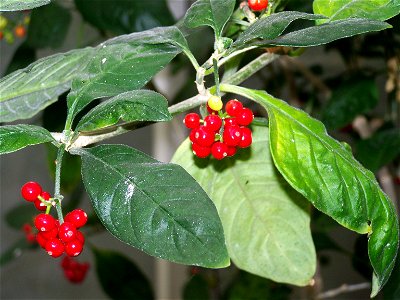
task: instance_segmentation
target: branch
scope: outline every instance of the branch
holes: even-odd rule
[[[369,289],[372,285],[368,282],[363,282],[365,283],[354,284],[352,285],[344,284],[337,288],[321,293],[317,295],[317,299],[322,299],[331,298],[336,296],[340,294],[347,293],[351,292],[365,289]]]

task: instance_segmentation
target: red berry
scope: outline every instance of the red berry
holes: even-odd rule
[[[241,131],[240,127],[236,126],[228,126],[230,127],[225,127],[223,134],[223,141],[226,145],[231,146],[236,146],[240,143],[241,139]]]
[[[40,185],[36,182],[31,181],[24,184],[21,189],[21,194],[24,199],[30,202],[32,202],[42,193],[42,189]]]
[[[45,246],[45,249],[50,256],[55,257],[55,258],[60,256],[64,253],[65,249],[64,245],[60,240],[56,238],[51,238],[53,239],[48,240]]]
[[[37,215],[34,222],[36,228],[40,231],[49,231],[56,227],[56,221],[52,215],[42,213],[38,215]]]
[[[65,256],[62,261],[61,265],[64,270],[64,274],[67,279],[71,282],[75,283],[79,283],[83,281],[89,268],[89,263],[80,263],[76,261],[71,257],[67,256]]]
[[[76,232],[76,239],[80,241],[82,244],[83,246],[85,242],[85,238],[82,232],[78,230]]]
[[[45,211],[47,208],[46,204],[41,201],[41,200],[37,198],[37,199],[34,200],[34,204],[36,208],[40,211]],[[45,200],[49,200],[51,197],[51,195],[47,192],[43,192],[39,195]]]
[[[44,235],[45,232],[38,232],[36,235],[36,240],[39,245],[44,249],[49,239],[47,239]]]
[[[243,108],[238,114],[236,118],[236,121],[238,125],[245,126],[249,125],[253,120],[254,118],[253,112],[248,108]]]
[[[240,144],[239,142],[238,147],[243,148],[249,147],[251,145],[252,141],[252,133],[250,129],[246,127],[242,127],[241,130],[242,134]]]
[[[81,253],[83,249],[83,244],[77,239],[75,239],[65,244],[65,251],[67,255],[73,257],[77,256]]]
[[[58,236],[61,241],[65,243],[69,242],[75,239],[76,239],[76,234],[77,230],[74,224],[69,222],[64,222],[64,223],[60,225],[58,232]]]
[[[237,116],[239,112],[243,109],[243,106],[241,102],[236,99],[234,99],[229,101],[228,101],[225,106],[225,109],[228,114],[229,115],[235,117]]]
[[[88,217],[85,211],[81,209],[75,209],[67,214],[64,219],[67,222],[69,222],[75,225],[76,228],[79,228],[85,225],[88,219]]]
[[[16,36],[21,38],[25,36],[26,34],[26,29],[23,25],[19,25],[15,27],[14,31]]]
[[[1,30],[0,32],[0,39],[1,41],[4,37],[4,34]]]
[[[215,159],[220,160],[224,158],[228,155],[227,150],[228,150],[228,146],[225,144],[221,142],[216,142],[212,145],[211,149],[211,153]]]
[[[227,156],[230,157],[236,154],[237,150],[237,148],[233,146],[226,146],[228,147],[227,150]]]
[[[196,128],[200,126],[200,116],[196,113],[190,113],[186,115],[183,121],[183,122],[187,128],[192,129]]]
[[[211,147],[205,147],[198,145],[200,144],[194,143],[192,145],[192,150],[195,155],[200,158],[204,158],[210,155],[211,153]]]
[[[254,11],[260,11],[266,9],[268,5],[268,0],[248,0],[248,6]]]
[[[210,146],[214,143],[215,137],[215,132],[210,131],[205,128],[203,127],[205,126],[201,126],[198,128],[194,129],[193,143],[196,143],[201,146],[206,147],[212,147]]]
[[[237,125],[236,119],[234,118],[225,118],[224,121],[225,126],[232,126]]]
[[[204,122],[204,128],[210,131],[216,132],[219,131],[222,125],[222,119],[217,115],[213,115],[213,114],[205,117]]]
[[[210,108],[207,102],[207,110],[209,114],[216,114],[219,112],[217,111],[216,111]]]

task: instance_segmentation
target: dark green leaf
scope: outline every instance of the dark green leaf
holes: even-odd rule
[[[51,134],[45,129],[41,127],[32,125],[26,125],[23,124],[19,125],[9,125],[0,127],[0,142],[1,146],[0,151],[0,155],[10,153],[19,150],[28,146],[49,142],[55,142],[55,141]]]
[[[396,263],[390,278],[383,290],[384,300],[400,300],[400,255],[398,255],[396,261]]]
[[[8,263],[21,256],[25,250],[33,249],[37,248],[37,244],[35,243],[30,244],[32,243],[27,242],[26,238],[22,238],[16,242],[10,247],[3,252],[0,257],[0,266],[2,267]]]
[[[217,38],[221,36],[223,31],[224,27],[230,18],[233,12],[235,5],[236,0],[198,0],[193,4],[186,13],[184,20],[185,25],[191,28],[202,26],[209,26],[213,28],[215,32]]]
[[[193,275],[185,285],[183,291],[183,299],[186,300],[209,300],[210,298],[210,291],[208,283],[203,276],[199,275]]]
[[[371,138],[359,141],[356,146],[356,157],[365,167],[374,172],[378,171],[381,167],[389,163],[393,160],[400,155],[400,130],[397,128],[381,131],[380,131],[375,134]]]
[[[392,27],[388,23],[372,20],[357,18],[352,19],[340,20],[317,26],[314,26],[288,33],[271,41],[267,40],[255,43],[257,46],[269,46],[273,45],[280,46],[305,47],[316,46],[326,44],[336,40],[369,32],[385,30]]]
[[[123,93],[104,102],[94,108],[80,120],[76,128],[77,131],[91,131],[113,125],[122,122],[127,123],[137,121],[168,121],[173,119],[168,110],[168,103],[165,97],[160,94],[153,91],[145,90],[137,90]]]
[[[313,9],[315,13],[322,14],[329,17],[329,19],[317,21],[320,23],[329,22],[335,20],[351,18],[355,17],[364,18],[383,21],[393,17],[400,13],[400,2],[397,0],[331,0],[314,0],[313,5]]]
[[[58,54],[41,59],[30,65],[24,69],[18,70],[0,79],[0,122],[8,122],[16,120],[29,118],[50,104],[56,101],[58,96],[70,88],[72,79],[76,76],[85,65],[89,57],[93,55],[93,48],[84,48],[86,49],[73,50],[69,52]]]
[[[119,239],[151,255],[179,263],[217,268],[229,265],[229,258],[226,250],[222,226],[215,207],[212,202],[194,179],[178,165],[162,163],[133,148],[121,145],[105,145],[87,149],[74,150],[75,154],[82,155],[82,175],[85,186],[95,210],[105,227]]]
[[[138,31],[142,31],[156,27],[172,25],[174,20],[169,10],[165,0],[138,1],[136,0],[116,0],[112,1],[96,0],[75,0],[76,7],[81,13],[85,20],[101,30],[109,30],[117,34],[124,34]]]
[[[165,27],[118,37],[107,41],[99,46],[82,73],[73,81],[71,91],[68,97],[69,116],[66,127],[70,126],[74,117],[87,105],[93,100],[98,98],[114,96],[124,92],[134,90],[140,88],[148,82],[155,74],[166,66],[183,48],[187,48],[186,41],[179,29],[175,27]]]
[[[144,299],[152,300],[154,297],[151,285],[149,281],[136,265],[130,260],[117,252],[92,248],[95,257],[96,265],[96,270],[99,281],[103,289],[111,299],[129,299],[146,300]]]
[[[5,215],[5,220],[8,226],[9,226],[17,230],[21,230],[22,233],[22,228],[24,224],[31,224],[34,218],[37,214],[37,211],[30,205],[26,202],[24,201],[25,203],[19,205],[9,210]],[[22,200],[22,197],[19,198]]]
[[[308,202],[291,188],[274,168],[268,148],[268,127],[253,126],[253,142],[250,148],[238,152],[233,158],[220,161],[203,159],[194,159],[194,155],[190,150],[190,143],[187,139],[178,149],[174,156],[173,161],[183,166],[204,188],[216,205],[223,225],[229,254],[236,266],[251,273],[280,282],[285,282],[298,285],[306,285],[314,274],[316,261],[315,252],[309,225],[310,219]]]
[[[374,269],[373,278],[372,296],[376,295],[388,279],[394,266],[399,244],[399,230],[396,212],[392,202],[382,191],[373,174],[356,161],[349,150],[340,143],[328,136],[322,123],[312,118],[302,111],[291,107],[287,103],[275,98],[263,91],[257,91],[239,87],[222,85],[221,90],[231,92],[248,97],[266,108],[268,112],[270,128],[270,147],[275,164],[287,181],[297,190],[312,202],[314,206],[330,216],[343,226],[362,234],[369,233],[368,249],[370,260]]]
[[[61,6],[55,2],[39,8],[32,11],[27,38],[27,44],[34,48],[44,48],[48,47],[55,48],[60,47],[64,41],[71,21],[71,15],[68,9]]]
[[[0,3],[0,11],[15,11],[26,10],[45,5],[51,2],[49,1],[51,0],[1,0]]]
[[[36,50],[30,47],[24,42],[18,48],[15,52],[12,59],[5,72],[5,76],[19,69],[25,68],[36,60]]]
[[[374,80],[370,79],[358,79],[354,80],[349,80],[334,90],[330,99],[322,114],[322,121],[328,129],[337,129],[345,126],[352,122],[352,121],[357,115],[365,113],[374,108],[378,102],[378,90]]]
[[[294,21],[299,19],[312,20],[316,20],[325,18],[321,15],[316,15],[305,13],[293,11],[286,11],[284,12],[276,13],[264,18],[259,19],[251,25],[242,33],[239,36],[232,46],[232,51],[238,48],[242,48],[247,47],[249,42],[258,39],[268,40],[272,40],[276,38],[281,35],[284,30]]]

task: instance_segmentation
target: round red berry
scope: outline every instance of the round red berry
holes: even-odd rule
[[[54,217],[48,214],[40,213],[42,214],[37,215],[34,222],[36,228],[40,231],[49,231],[56,227],[56,221]]]
[[[210,131],[205,128],[203,127],[205,126],[200,126],[200,127],[193,130],[194,132],[193,139],[193,143],[196,143],[201,146],[206,147],[212,147],[210,146],[214,143],[215,137],[215,132]]]
[[[261,11],[267,8],[268,6],[268,0],[248,0],[248,6],[254,11]]]
[[[218,132],[220,129],[222,125],[222,119],[217,115],[212,114],[205,117],[204,122],[204,128],[208,130],[209,131]]]
[[[44,249],[49,239],[47,239],[44,235],[45,232],[38,232],[36,235],[36,240],[39,245]]]
[[[241,130],[242,135],[241,138],[240,142],[238,145],[238,147],[243,148],[249,147],[251,145],[252,141],[252,133],[250,129],[246,127],[242,127]]]
[[[237,151],[237,148],[233,146],[227,146],[227,156],[230,157],[235,155]]]
[[[67,222],[69,222],[75,225],[76,228],[79,228],[85,225],[88,219],[88,217],[85,211],[81,209],[75,209],[67,214],[64,219]]]
[[[40,211],[45,211],[47,209],[47,205],[44,203],[38,198],[34,200],[34,204],[36,208]],[[47,192],[43,192],[39,195],[45,200],[49,200],[51,197],[51,195]]]
[[[243,106],[241,102],[236,99],[234,99],[229,101],[228,101],[225,106],[225,109],[228,114],[229,115],[235,117],[236,117],[239,112],[243,109]]]
[[[83,244],[77,239],[75,239],[65,244],[65,251],[67,255],[73,257],[77,256],[81,253],[83,249]]]
[[[55,257],[55,258],[60,256],[64,253],[65,249],[64,245],[60,240],[56,238],[51,238],[53,239],[48,240],[45,246],[45,249],[50,256]]]
[[[223,141],[226,145],[231,146],[236,146],[240,143],[241,139],[241,130],[239,126],[230,126],[224,128],[223,137]]]
[[[211,147],[204,147],[196,143],[193,143],[192,146],[192,150],[195,155],[200,158],[204,158],[210,155],[211,153]]]
[[[245,126],[249,125],[253,120],[254,118],[253,112],[248,108],[243,108],[238,114],[236,118],[236,121],[238,125]]]
[[[225,118],[224,121],[224,125],[227,126],[232,126],[237,125],[236,119],[234,118]]]
[[[54,238],[58,237],[58,228],[57,226],[55,227],[49,231],[42,231],[40,232],[42,236],[48,240],[52,238]]]
[[[77,230],[74,224],[69,222],[64,222],[64,223],[60,225],[58,232],[58,236],[61,241],[65,243],[69,242],[75,239],[76,239],[76,234]]]
[[[190,113],[186,115],[183,121],[185,125],[187,128],[192,129],[196,128],[200,126],[200,116],[196,113]]]
[[[21,189],[21,194],[24,199],[30,202],[33,202],[42,192],[42,187],[36,182],[31,181],[24,184]]]
[[[26,29],[23,25],[19,25],[15,27],[14,31],[16,36],[21,38],[25,36],[26,34]]]
[[[85,238],[82,232],[78,230],[76,232],[76,239],[80,241],[82,244],[83,246],[85,242]]]
[[[220,160],[224,158],[228,155],[227,150],[228,152],[228,146],[225,144],[221,142],[216,142],[212,145],[211,150],[211,152],[212,156],[218,160]]]

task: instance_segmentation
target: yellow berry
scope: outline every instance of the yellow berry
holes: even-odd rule
[[[0,30],[4,29],[7,25],[8,23],[7,17],[6,19],[4,16],[0,15]]]
[[[207,103],[210,108],[215,111],[218,111],[222,109],[223,105],[223,103],[220,97],[214,95],[209,98]]]

